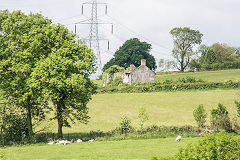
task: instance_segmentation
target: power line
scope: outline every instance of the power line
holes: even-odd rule
[[[169,50],[172,50],[170,49],[169,48],[159,44],[151,40],[150,40],[144,36],[136,32],[130,28],[120,22],[114,18],[108,15],[106,15],[114,21],[117,22],[117,23],[125,28],[131,32],[146,40],[147,41],[152,43],[153,44],[154,44],[159,47],[162,48]]]
[[[65,18],[57,20],[54,21],[58,22],[65,21],[71,19],[81,16],[83,15],[78,14],[80,15],[77,15]]]

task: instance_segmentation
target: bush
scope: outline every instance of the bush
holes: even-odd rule
[[[237,61],[233,62],[227,62],[219,63],[207,64],[203,64],[201,65],[201,69],[199,70],[217,70],[232,69],[240,69],[240,61]]]
[[[108,86],[112,86],[110,87],[115,86],[119,86],[123,85],[123,79],[120,77],[118,77],[116,78],[112,81],[108,83]]]
[[[123,72],[125,69],[122,67],[115,65],[111,66],[111,67],[104,71],[101,77],[104,85],[104,83],[106,83],[107,76],[108,74],[111,78],[112,81],[114,78],[114,74],[116,73]],[[106,87],[108,84],[105,84]],[[119,86],[117,85],[112,85],[115,86]]]
[[[127,134],[127,132],[132,128],[130,124],[131,124],[131,121],[124,115],[121,119],[120,127],[122,131],[123,134],[124,132],[126,136]]]
[[[240,117],[240,102],[236,101],[235,102],[235,103],[237,111],[237,116]]]
[[[146,107],[141,107],[139,110],[138,119],[139,117],[139,124],[142,131],[145,122],[149,120],[149,116],[147,112],[146,111]]]
[[[189,77],[177,79],[179,80],[176,82],[187,83],[192,83],[201,82],[205,82],[201,79],[196,79],[195,77],[191,77],[187,76]]]
[[[220,128],[221,129],[228,131],[231,131],[232,129],[230,119],[228,115],[228,111],[227,111],[226,107],[221,104],[218,104],[218,105],[217,109],[212,109],[211,112],[211,123],[212,127],[216,129],[218,132]]]
[[[199,160],[203,159],[214,160],[235,160],[240,159],[240,139],[239,137],[234,135],[235,134],[231,134],[224,132],[222,132],[216,135],[208,135],[198,142],[197,144],[193,145],[189,145],[184,149],[180,149],[178,153],[175,157],[178,160]]]
[[[1,143],[2,145],[11,144],[15,144],[24,143],[27,141],[29,141],[29,139],[27,139],[29,133],[28,132],[26,120],[24,117],[24,114],[21,114],[21,112],[13,106],[9,106],[5,105],[1,110],[0,115],[1,138]]]
[[[199,128],[201,127],[203,128],[205,126],[206,120],[207,115],[203,106],[204,105],[200,105],[193,111],[193,115],[195,120],[196,121]]]
[[[230,89],[237,88],[240,86],[240,82],[234,82],[230,80],[231,81],[221,82],[196,82],[192,83],[174,82],[172,84],[170,79],[169,81],[165,81],[162,83],[158,82],[141,84],[142,83],[137,83],[130,85],[124,85],[116,87],[117,86],[102,88],[98,88],[97,92],[100,93],[136,93],[151,92],[170,91],[174,91],[193,90],[199,90],[218,89],[226,89],[226,88]]]

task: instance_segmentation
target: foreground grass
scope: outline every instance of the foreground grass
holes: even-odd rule
[[[171,80],[175,80],[188,77],[194,77],[198,79],[201,79],[205,81],[212,82],[223,82],[229,80],[236,81],[240,81],[240,69],[235,69],[231,70],[227,70],[215,71],[211,71],[193,72],[184,73],[166,74],[161,74],[156,76],[156,81],[160,81],[161,82],[168,79],[168,80],[173,79]]]
[[[32,159],[67,159],[90,160],[122,160],[127,159],[142,160],[149,159],[154,156],[161,157],[170,157],[176,154],[179,148],[184,147],[188,144],[197,142],[201,138],[183,138],[183,140],[179,142],[175,142],[175,138],[167,138],[163,139],[136,140],[112,141],[92,142],[94,143],[86,142],[79,144],[71,144],[66,146],[60,145],[51,145],[51,146],[43,144],[41,145],[19,146],[7,147],[0,150],[0,152],[4,152],[4,155],[9,159],[27,160]]]
[[[129,93],[115,94],[102,94],[94,95],[92,100],[88,103],[89,111],[89,115],[91,118],[87,126],[79,123],[78,122],[72,125],[72,128],[64,128],[64,133],[71,133],[88,132],[92,130],[97,131],[95,130],[108,131],[114,129],[119,126],[121,119],[121,115],[126,115],[131,121],[131,125],[135,127],[139,127],[138,114],[140,107],[145,106],[147,111],[149,114],[149,121],[145,125],[162,125],[171,126],[196,125],[193,116],[193,111],[199,104],[203,104],[207,112],[209,118],[210,110],[217,107],[218,103],[221,103],[226,106],[232,118],[236,114],[236,110],[235,106],[234,101],[240,99],[239,97],[240,90],[210,90],[208,91],[188,91],[168,92],[146,93],[135,93],[127,94]],[[57,125],[56,121],[48,123],[48,127],[52,132],[57,132]],[[46,121],[43,125],[47,125]]]

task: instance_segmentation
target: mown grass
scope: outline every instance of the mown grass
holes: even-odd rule
[[[240,81],[240,69],[234,69],[232,70],[227,70],[213,71],[209,71],[193,72],[181,73],[163,74],[157,74],[156,79],[156,81],[160,81],[161,82],[165,80],[171,80],[169,79],[175,80],[188,77],[194,77],[197,79],[201,79],[205,81],[212,82],[223,82],[228,80],[239,81]]]
[[[139,140],[110,141],[96,141],[92,143],[86,142],[79,144],[71,144],[66,146],[60,145],[45,145],[47,144],[24,146],[16,146],[8,147],[0,149],[0,152],[4,152],[5,157],[8,159],[29,160],[30,159],[54,159],[58,160],[63,159],[93,160],[125,160],[129,159],[134,160],[149,160],[152,156],[161,157],[172,157],[177,153],[179,148],[184,147],[188,144],[197,142],[201,138],[197,137],[198,138],[183,138],[183,140],[177,143],[174,138],[155,139]]]
[[[94,95],[92,100],[88,103],[89,111],[89,115],[91,118],[89,121],[88,125],[84,125],[77,122],[77,123],[72,125],[72,128],[63,128],[64,133],[71,133],[88,132],[94,130],[108,131],[117,127],[118,127],[121,120],[121,115],[126,115],[132,121],[131,125],[134,127],[139,127],[138,122],[138,116],[139,108],[145,106],[147,111],[149,115],[149,121],[144,125],[158,125],[175,126],[192,125],[196,125],[193,116],[193,111],[199,104],[203,104],[207,111],[209,118],[210,110],[217,107],[218,103],[221,103],[226,106],[230,113],[231,117],[236,116],[236,111],[234,101],[236,100],[240,100],[239,90],[209,90],[205,91],[187,91],[167,92],[145,93],[138,93],[106,94],[100,94]],[[54,121],[48,124],[48,128],[52,131],[57,132],[57,123]],[[42,124],[47,126],[47,121]]]

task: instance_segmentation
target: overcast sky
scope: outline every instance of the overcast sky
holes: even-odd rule
[[[108,16],[104,16],[104,6],[99,5],[99,19],[103,22],[114,23],[114,34],[111,35],[111,25],[103,25],[99,26],[99,33],[102,38],[110,39],[110,52],[107,51],[107,42],[102,41],[100,44],[101,48],[102,60],[104,64],[110,59],[115,51],[128,39],[136,37],[151,44],[153,49],[152,48],[151,54],[155,57],[158,62],[160,58],[171,59],[171,51],[173,44],[169,31],[175,27],[189,27],[192,29],[199,30],[203,35],[203,44],[211,45],[216,42],[225,43],[232,46],[239,47],[240,45],[240,22],[239,18],[240,14],[240,0],[102,0],[97,2],[104,2],[108,3]],[[81,15],[82,3],[89,1],[87,0],[0,0],[0,10],[9,9],[10,11],[17,10],[21,10],[26,13],[32,12],[35,13],[41,13],[46,17],[52,19],[54,23],[61,23],[73,31],[74,29],[74,23],[87,19],[90,15],[90,6],[85,6],[84,15]],[[89,25],[78,25],[77,32],[80,37],[86,38],[89,34]]]

